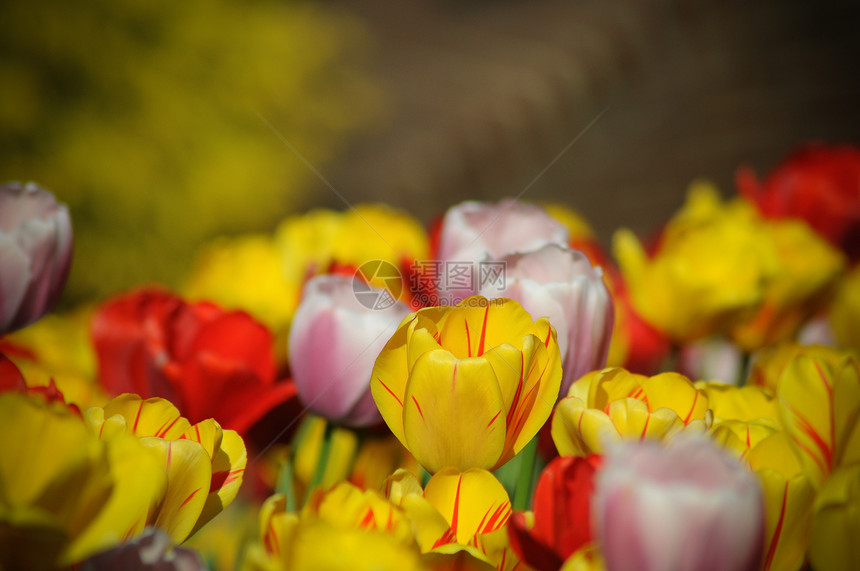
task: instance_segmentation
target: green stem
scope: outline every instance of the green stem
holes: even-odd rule
[[[514,494],[513,505],[513,510],[522,511],[528,509],[530,505],[531,501],[533,478],[538,446],[538,438],[536,435],[523,449],[520,453],[522,457],[519,474]]]
[[[291,455],[282,461],[277,483],[276,491],[285,495],[286,503],[286,509],[289,513],[297,511],[298,507],[295,494],[294,475],[292,465],[292,460]]]

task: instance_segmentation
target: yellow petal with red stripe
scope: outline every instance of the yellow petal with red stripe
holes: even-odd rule
[[[113,487],[110,498],[96,518],[68,549],[66,561],[74,562],[95,551],[107,549],[141,533],[148,523],[152,521],[167,488],[167,477],[158,456],[132,436],[122,433],[105,441],[110,461],[110,472],[113,479]]]
[[[561,375],[561,363],[557,351],[551,352],[546,349],[545,340],[533,335],[526,335],[522,340],[522,351],[509,344],[502,344],[493,348],[483,355],[489,362],[496,376],[502,396],[505,413],[506,439],[499,465],[503,464],[519,452],[540,429],[549,417],[557,400]],[[554,332],[546,325],[546,334],[551,336],[550,341],[555,342]],[[542,326],[543,319],[537,324]]]
[[[766,419],[748,422],[734,420],[724,420],[717,422],[711,427],[710,434],[713,440],[735,456],[740,460],[744,460],[748,452],[780,428],[777,424]]]
[[[458,359],[448,351],[436,350],[425,354],[416,362],[409,379],[404,397],[403,423],[407,446],[418,462],[432,473],[449,466],[465,469],[472,467],[494,468],[503,450],[506,435],[503,399],[492,368],[486,359],[476,358]]]
[[[644,392],[644,399],[648,403],[649,409],[653,411],[663,407],[674,410],[685,424],[695,420],[703,420],[709,407],[707,394],[703,391],[696,388],[691,381],[684,376],[677,373],[663,373],[652,377],[643,379],[641,385]]]
[[[191,533],[192,534],[218,514],[235,499],[242,484],[247,461],[247,452],[242,438],[234,430],[225,430],[221,432],[220,445],[211,458],[211,479],[205,503],[197,522]]]
[[[151,436],[173,440],[181,437],[191,425],[180,413],[176,407],[167,400],[160,398],[143,399],[137,395],[127,393],[114,398],[104,406],[104,418],[108,419],[116,414],[123,417],[127,424],[127,430],[138,437]]]
[[[406,442],[403,426],[403,399],[409,374],[407,351],[407,340],[418,318],[418,314],[411,314],[405,318],[395,333],[386,344],[375,362],[371,376],[370,385],[372,396],[383,418],[393,433],[405,446]]]
[[[212,476],[211,460],[205,450],[199,443],[184,439],[171,441],[153,437],[140,438],[141,443],[155,451],[167,474],[168,487],[154,524],[166,532],[174,543],[179,544],[188,537],[198,521],[207,499]]]
[[[464,545],[470,544],[476,535],[490,533],[505,526],[511,514],[511,504],[507,493],[501,484],[491,473],[484,470],[472,469],[462,473],[452,468],[447,468],[436,473],[425,486],[424,497],[446,520],[450,528],[450,541],[440,540],[440,544],[454,542]]]
[[[440,344],[459,358],[476,357],[481,356],[491,348],[502,344],[520,340],[528,334],[537,334],[548,328],[548,321],[544,319],[534,322],[531,317],[518,303],[503,298],[488,300],[476,295],[465,300],[451,310],[439,327]],[[546,322],[541,326],[540,321]]]
[[[760,479],[764,497],[766,526],[763,571],[794,571],[801,568],[804,561],[809,538],[813,503],[815,492],[813,486],[795,454],[790,438],[782,431],[776,431],[750,450],[745,458]]]

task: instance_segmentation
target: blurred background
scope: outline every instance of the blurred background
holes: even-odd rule
[[[762,174],[795,146],[813,140],[860,143],[859,4],[855,2],[652,0],[413,1],[163,0],[6,0],[0,14],[0,180],[34,180],[52,191],[71,208],[78,243],[66,300],[88,299],[147,282],[176,284],[200,244],[216,235],[272,230],[285,216],[312,208],[381,201],[403,208],[425,223],[459,201],[520,196],[524,200],[561,202],[582,212],[605,242],[620,225],[647,234],[680,206],[689,183],[697,177],[711,178],[729,195],[737,166],[749,164]]]

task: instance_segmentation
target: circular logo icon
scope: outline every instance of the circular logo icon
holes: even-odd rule
[[[358,302],[366,308],[374,310],[384,310],[395,304],[401,295],[403,287],[403,280],[399,270],[395,265],[383,260],[371,260],[358,267],[353,278],[353,292]],[[377,284],[377,288],[369,284]]]

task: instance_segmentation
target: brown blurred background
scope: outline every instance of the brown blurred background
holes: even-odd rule
[[[324,177],[350,201],[383,200],[404,207],[425,220],[456,201],[518,196],[603,109],[607,112],[523,194],[523,199],[563,201],[585,213],[605,241],[619,225],[647,233],[679,206],[692,179],[702,176],[715,180],[726,193],[733,192],[733,174],[739,163],[751,164],[762,174],[795,145],[812,140],[860,143],[860,2],[639,0],[521,1],[415,1],[356,0],[336,3],[358,15],[369,30],[373,48],[371,63],[388,100],[384,122],[354,139],[348,151],[324,169]],[[323,184],[317,184],[306,204],[343,205]]]

